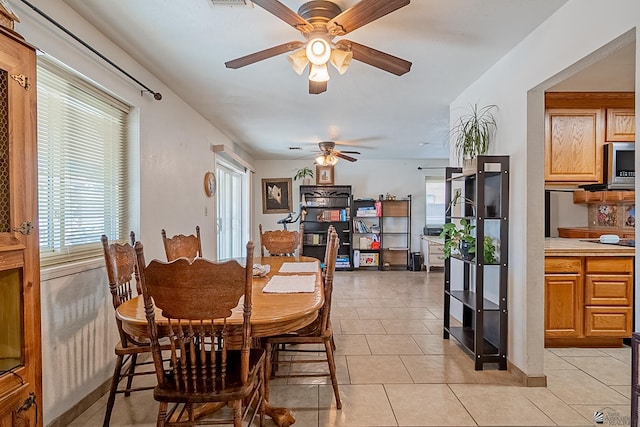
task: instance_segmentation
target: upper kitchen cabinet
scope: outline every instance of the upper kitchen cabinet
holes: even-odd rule
[[[602,146],[604,142],[602,124],[602,109],[547,109],[545,113],[545,182],[570,183],[574,182],[585,183],[593,183],[602,182],[602,161],[603,151]]]
[[[550,185],[579,185],[603,183],[604,143],[612,141],[635,141],[635,94],[631,92],[550,92],[545,95],[545,184]]]
[[[606,118],[606,141],[613,142],[635,142],[635,113],[633,108],[608,108]]]

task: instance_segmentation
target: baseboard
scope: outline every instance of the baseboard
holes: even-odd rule
[[[522,371],[515,365],[508,360],[507,363],[507,368],[511,375],[513,375],[523,386],[528,387],[547,387],[547,380],[546,375],[534,376],[530,376],[526,374]]]
[[[89,408],[104,395],[109,392],[111,384],[111,379],[108,380],[91,392],[89,393],[72,407],[50,423],[46,427],[66,427],[74,420]]]

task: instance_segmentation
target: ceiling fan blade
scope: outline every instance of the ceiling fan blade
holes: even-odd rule
[[[303,33],[308,33],[314,30],[313,25],[289,8],[277,0],[252,0],[254,4],[256,4],[285,22]]]
[[[341,150],[340,153],[358,154],[358,155],[362,153],[355,151],[349,151]]]
[[[319,94],[325,92],[327,89],[327,82],[316,82],[309,80],[309,94]]]
[[[353,162],[357,161],[357,159],[346,155],[341,152],[334,152],[333,155],[335,155],[335,156],[351,162]]]
[[[353,59],[366,63],[370,65],[391,73],[400,76],[410,71],[412,63],[403,59],[394,56],[352,41],[343,39],[335,43],[339,46],[344,49],[350,50],[353,54]]]
[[[295,50],[301,47],[304,43],[297,41],[293,41],[284,44],[260,51],[248,55],[226,62],[225,65],[228,68],[237,69],[281,54],[284,53]]]
[[[334,36],[342,36],[360,27],[384,16],[396,10],[409,4],[411,0],[361,0],[360,2],[336,16],[327,23],[327,28],[330,34]]]

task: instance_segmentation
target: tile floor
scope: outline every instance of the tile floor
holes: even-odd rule
[[[604,413],[603,425],[628,425],[630,410],[631,353],[629,348],[603,349],[545,349],[545,371],[548,383],[547,388],[528,388],[519,386],[506,371],[492,370],[474,371],[472,360],[455,342],[442,339],[443,274],[439,272],[362,272],[336,272],[332,317],[337,348],[336,357],[343,409],[336,410],[331,387],[324,378],[279,380],[272,382],[271,403],[293,409],[299,427],[452,426],[594,426],[593,415],[596,410]],[[127,398],[117,395],[111,426],[154,426],[157,408],[150,392],[141,392]],[[101,426],[103,421],[106,394],[72,423],[74,427]],[[275,425],[268,418],[267,426]]]

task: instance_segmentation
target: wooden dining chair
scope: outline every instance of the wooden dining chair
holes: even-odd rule
[[[300,234],[298,231],[276,230],[263,232],[262,224],[259,225],[260,237],[261,256],[265,256],[265,248],[270,256],[293,256],[300,245]]]
[[[333,339],[333,334],[330,316],[332,298],[333,282],[337,254],[340,242],[336,230],[331,228],[328,233],[327,248],[325,258],[325,266],[323,272],[324,303],[316,320],[310,325],[291,333],[265,338],[265,347],[268,354],[266,366],[267,390],[267,400],[268,398],[268,384],[271,378],[331,377],[337,409],[342,407],[338,386],[334,357],[335,345]],[[326,356],[321,359],[310,359],[280,358],[280,354],[292,352],[318,352],[318,349],[306,349],[302,347],[307,344],[324,344],[324,351],[319,351]],[[301,363],[308,364],[327,363],[329,372],[299,373],[295,371],[294,366]],[[282,369],[274,369],[281,365],[286,365],[290,368],[286,371]],[[286,347],[280,348],[285,343]]]
[[[186,236],[181,234],[168,238],[165,229],[161,229],[162,238],[166,256],[169,262],[181,257],[185,257],[192,261],[197,257],[202,257],[202,251],[200,231],[199,226],[196,226],[196,231],[195,235],[190,235]]]
[[[135,371],[142,365],[151,365],[152,361],[139,361],[138,356],[145,353],[151,354],[150,341],[128,335],[123,329],[121,322],[116,319],[117,329],[121,340],[115,345],[116,362],[104,418],[103,426],[109,426],[111,414],[114,406],[116,394],[123,394],[128,397],[131,392],[153,389],[153,386],[137,387],[132,387],[134,377],[144,375],[155,374],[155,370],[146,369]],[[112,302],[115,310],[121,304],[135,296],[142,294],[139,284],[137,269],[136,253],[133,246],[135,239],[135,233],[130,232],[131,244],[109,243],[106,235],[101,236],[109,288],[112,298]],[[123,389],[119,384],[126,378],[126,385]],[[124,365],[129,367],[123,370]]]
[[[264,427],[264,410],[265,382],[264,378],[265,352],[264,348],[251,348],[251,329],[253,242],[248,242],[245,267],[235,261],[215,262],[200,258],[190,261],[182,257],[169,263],[155,260],[139,271],[158,384],[154,391],[154,399],[160,403],[157,425],[186,426],[232,423],[236,427],[240,427],[244,418],[249,414],[249,425],[258,414],[260,425]],[[212,403],[217,406],[230,405],[232,414],[227,420],[203,418],[196,421],[198,413],[197,404]],[[170,341],[170,357],[164,360],[159,349],[161,335]],[[242,319],[240,323],[228,321],[233,311],[243,298]],[[138,241],[136,249],[139,266],[145,266],[143,247]],[[157,308],[165,319],[159,324],[154,313]]]

